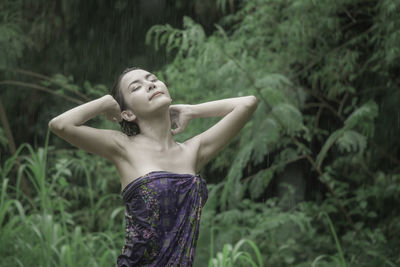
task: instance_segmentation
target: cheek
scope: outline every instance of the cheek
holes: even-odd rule
[[[161,86],[169,97],[170,95],[169,91],[165,84],[161,82],[160,88]]]
[[[142,94],[132,94],[130,97],[130,107],[131,105],[133,112],[136,109],[142,109],[142,107],[146,106],[146,102],[148,101],[147,96]]]

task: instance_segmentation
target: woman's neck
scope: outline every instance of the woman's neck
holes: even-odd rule
[[[176,143],[172,136],[171,129],[171,124],[169,110],[166,112],[161,112],[154,115],[145,119],[138,119],[137,122],[139,126],[140,130],[140,136],[148,141],[153,145],[155,149],[162,151],[167,150],[172,147],[176,145]]]

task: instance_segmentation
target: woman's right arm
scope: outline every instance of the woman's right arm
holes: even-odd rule
[[[58,136],[73,145],[88,152],[95,154],[110,160],[114,161],[116,155],[121,155],[123,147],[121,144],[121,137],[122,133],[118,131],[105,129],[99,129],[83,125],[87,121],[99,115],[104,114],[117,118],[117,121],[121,121],[120,108],[118,104],[111,95],[106,95],[104,96],[71,109],[52,119],[48,124],[51,131]]]

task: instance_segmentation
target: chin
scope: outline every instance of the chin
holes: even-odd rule
[[[161,96],[160,97],[159,102],[164,102],[162,103],[167,102],[170,104],[172,103],[172,100],[170,96],[165,94]]]
[[[158,110],[162,110],[169,107],[171,105],[172,101],[172,99],[168,97],[162,96],[161,95],[160,99],[157,99],[157,102],[152,103],[152,109],[153,111]]]

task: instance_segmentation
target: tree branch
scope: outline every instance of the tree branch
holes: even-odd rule
[[[46,76],[42,74],[37,73],[30,71],[20,69],[16,69],[13,71],[20,73],[33,77],[39,78],[45,80],[46,80],[67,90],[76,94],[82,98],[86,101],[90,101],[90,100],[87,96],[82,93],[78,91],[74,91],[67,87],[63,84],[53,80],[51,77]]]
[[[44,87],[34,84],[22,82],[10,80],[3,80],[5,81],[0,81],[0,85],[12,85],[30,88],[49,93],[66,99],[72,102],[79,104],[83,104],[84,102],[78,99],[60,94],[53,91],[45,87]]]

